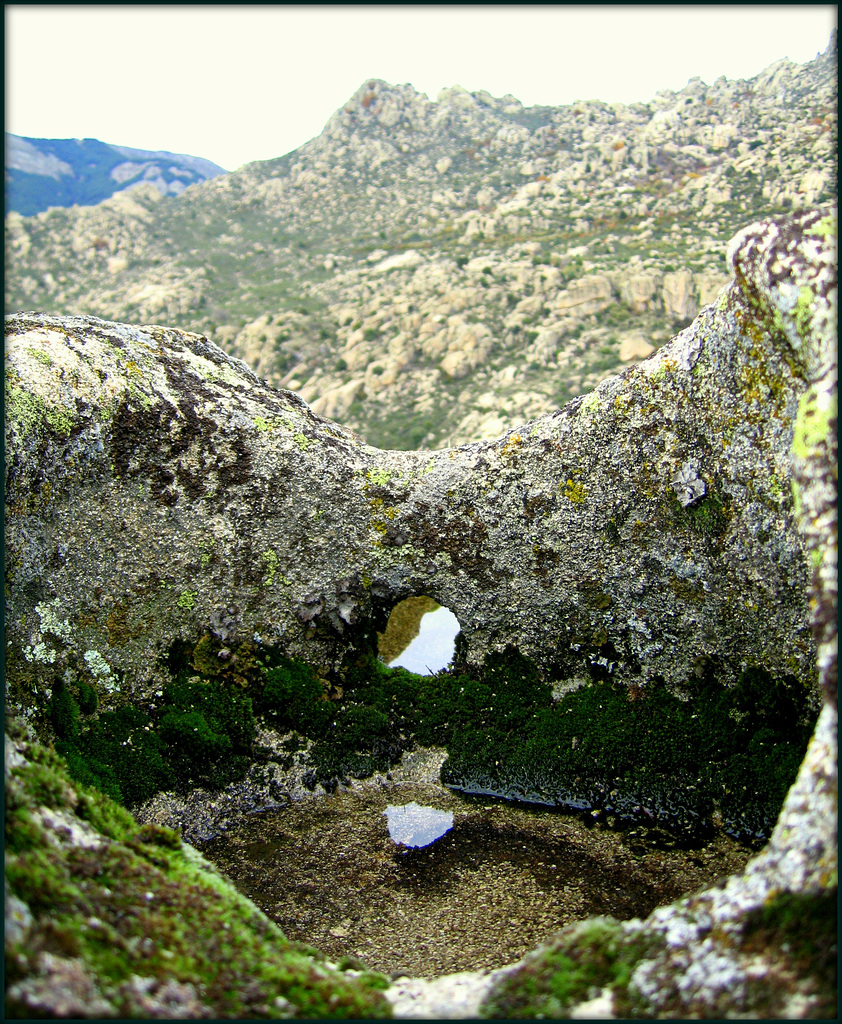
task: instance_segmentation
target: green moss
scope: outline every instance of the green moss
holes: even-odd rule
[[[718,537],[722,535],[727,528],[730,517],[725,504],[721,496],[716,493],[712,493],[688,508],[689,519],[695,531],[706,536]]]
[[[283,1017],[372,1019],[390,1016],[390,1006],[381,994],[387,983],[383,977],[366,971],[356,976],[327,968],[320,953],[291,942],[189,847],[182,846],[176,834],[150,825],[139,828],[129,815],[102,796],[79,786],[69,802],[85,809],[89,825],[112,841],[90,850],[68,845],[48,846],[43,830],[35,826],[29,809],[40,803],[43,794],[28,769],[17,771],[18,802],[7,815],[7,834],[29,836],[30,843],[6,850],[6,878],[11,892],[26,903],[34,917],[27,943],[7,951],[7,986],[35,972],[40,951],[78,958],[118,1017],[148,1019],[148,1010],[122,985],[134,976],[193,984],[208,1016],[219,1019],[255,1019]],[[6,1013],[15,1018],[32,1016],[26,1005],[7,997]],[[72,789],[61,768],[55,769],[61,788]]]
[[[317,737],[322,735],[332,710],[327,700],[323,684],[311,667],[299,661],[281,657],[267,673],[259,703],[260,710],[267,714],[278,726],[296,729],[310,736]]]
[[[838,913],[838,895],[836,886],[825,891],[806,893],[783,892],[769,898],[763,906],[748,914],[743,924],[741,944],[746,952],[762,954],[769,949],[776,950],[776,958],[783,960],[792,976],[798,978],[802,985],[806,980],[814,1002],[808,1015],[817,1019],[835,1018],[837,1009]],[[754,995],[753,1001],[760,1016],[766,1015],[763,1011],[770,1008],[763,1006],[770,994],[765,984]]]
[[[727,531],[731,518],[730,503],[727,496],[712,488],[704,497],[687,506],[682,506],[672,491],[669,516],[674,526],[687,529],[696,534],[713,540],[722,537]]]
[[[327,686],[311,667],[299,661],[273,656],[257,707],[280,727],[294,729],[314,742],[310,755],[315,780],[330,788],[349,776],[365,777],[377,770],[387,770],[407,747],[413,726],[419,677],[401,670],[389,670],[371,654],[362,654],[344,667],[342,700],[329,700]]]
[[[80,707],[63,683],[59,682],[54,688],[49,705],[51,722],[57,736],[63,739],[70,739],[78,735],[79,727]]]
[[[182,763],[183,770],[188,774],[195,770],[200,771],[202,766],[214,763],[230,753],[233,744],[227,734],[217,729],[198,711],[173,711],[164,716],[160,725],[160,737],[169,749],[178,750],[178,758]]]
[[[78,704],[80,711],[86,715],[94,714],[98,706],[98,697],[93,687],[83,680],[77,680],[75,684],[78,700]]]
[[[195,604],[195,600],[198,595],[198,592],[188,590],[184,590],[179,595],[176,603],[179,608],[190,610],[194,608]]]
[[[122,803],[131,804],[143,802],[160,789],[172,784],[175,775],[162,754],[163,743],[153,730],[150,716],[137,708],[126,706],[117,710],[104,713],[79,734],[78,739],[61,741],[56,747],[67,761],[68,769],[73,778],[88,786],[95,786],[112,799]]]
[[[640,1001],[629,990],[629,982],[635,967],[641,960],[655,955],[659,940],[648,937],[625,935],[617,922],[607,918],[594,918],[566,930],[544,947],[532,955],[513,973],[503,978],[485,999],[480,1009],[483,1017],[493,1019],[564,1019],[575,1005],[596,997],[606,988],[613,993],[615,1015],[622,1017],[635,1011],[634,1016],[640,1015]]]
[[[777,680],[760,668],[744,671],[738,686],[729,689],[704,680],[695,682],[690,704],[655,682],[643,688],[622,688],[596,676],[593,682],[553,702],[551,688],[516,651],[490,657],[482,671],[470,675],[442,674],[420,682],[416,734],[420,742],[446,744],[449,754],[442,770],[442,781],[455,788],[550,804],[595,808],[623,816],[658,822],[689,838],[710,833],[713,812],[718,807],[728,831],[747,838],[768,836],[805,752],[814,716],[809,710],[807,692],[792,679]]]
[[[30,798],[30,805],[34,807],[44,806],[53,809],[65,809],[72,806],[73,798],[72,789],[68,786],[63,764],[57,758],[55,763],[31,763],[15,770],[13,775],[21,780]]]
[[[197,681],[179,681],[167,685],[164,690],[165,713],[160,717],[159,734],[166,748],[164,757],[179,779],[192,784],[204,782],[216,788],[243,776],[247,770],[256,727],[250,698],[235,686]]]
[[[441,779],[453,788],[548,804],[592,808],[648,822],[655,820],[691,840],[711,833],[714,811],[720,812],[727,831],[749,839],[768,836],[805,752],[814,718],[806,689],[790,677],[776,679],[761,667],[746,669],[735,687],[727,688],[703,678],[684,684],[694,691],[688,703],[656,680],[645,687],[617,687],[596,669],[591,683],[554,701],[551,686],[530,661],[511,649],[490,656],[481,668],[422,676],[388,668],[371,654],[358,655],[344,667],[342,697],[328,700],[328,686],[310,666],[287,658],[275,659],[256,698],[258,709],[282,728],[291,728],[315,742],[310,754],[317,780],[328,786],[349,775],[362,776],[387,768],[409,744],[444,745],[449,749]],[[607,596],[596,592],[593,603],[601,609]],[[699,593],[681,591],[684,599],[700,600]]]
[[[256,730],[250,698],[236,686],[221,681],[213,684],[197,681],[177,680],[165,686],[162,704],[151,712],[128,705],[113,711],[105,712],[75,735],[64,738],[57,745],[73,778],[86,785],[96,787],[117,802],[133,805],[143,802],[159,790],[176,784],[218,787],[244,776],[251,759],[251,743]]]
[[[78,817],[87,822],[99,833],[108,838],[119,841],[125,840],[133,835],[137,827],[135,820],[127,810],[108,797],[97,787],[77,786],[78,802],[75,810]],[[149,828],[157,828],[157,826],[143,826],[142,830]]]

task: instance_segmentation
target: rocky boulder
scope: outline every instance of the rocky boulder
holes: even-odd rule
[[[162,327],[132,327],[89,318],[23,314],[7,317],[6,478],[7,650],[13,708],[24,709],[70,665],[100,687],[153,693],[174,642],[196,643],[231,608],[230,645],[255,638],[331,670],[406,596],[425,593],[453,610],[461,624],[469,662],[511,645],[570,683],[601,669],[626,686],[661,677],[689,694],[702,671],[732,681],[746,663],[815,687],[815,652],[807,593],[810,571],[796,525],[790,482],[793,428],[815,355],[794,351],[787,334],[814,323],[829,273],[827,222],[805,214],[789,226],[793,313],[781,313],[776,293],[738,245],[730,256],[740,275],[716,303],[655,356],[602,383],[593,393],[498,439],[435,452],[381,452],[318,416],[295,395],[273,389],[201,336]],[[779,229],[767,224],[756,229],[763,240]]]
[[[836,885],[836,220],[816,213],[750,226],[728,248],[735,279],[697,319],[658,353],[601,384],[593,393],[498,439],[438,452],[380,452],[317,415],[296,396],[273,389],[201,336],[156,326],[133,327],[89,318],[23,314],[7,317],[6,424],[7,707],[41,728],[49,696],[70,673],[108,709],[128,700],[153,705],[178,650],[191,650],[194,663],[272,649],[301,657],[338,685],[350,654],[368,651],[390,608],[403,597],[423,593],[454,610],[462,626],[464,663],[481,663],[490,652],[516,647],[565,691],[603,678],[634,691],[662,681],[691,703],[701,677],[729,685],[747,665],[825,699],[813,740],[770,842],[738,877],[637,922],[585,922],[502,977],[496,977],[481,1011],[496,1016],[594,1012],[593,993],[600,995],[600,1013],[827,1016],[827,985],[810,958]],[[67,966],[44,960],[45,977]]]

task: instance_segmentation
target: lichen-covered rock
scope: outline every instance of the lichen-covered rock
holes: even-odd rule
[[[818,670],[825,703],[805,758],[767,846],[738,873],[714,887],[655,911],[646,921],[584,923],[568,930],[506,974],[487,997],[483,1009],[487,1016],[581,1016],[595,988],[609,994],[608,1015],[683,1018],[738,1017],[829,1018],[837,1014],[838,759],[837,720],[837,557],[836,434],[837,372],[836,336],[837,298],[835,219],[812,216],[782,225],[758,224],[745,229],[732,243],[731,258],[738,282],[764,329],[785,344],[789,360],[808,385],[800,400],[791,455],[798,524],[811,559],[810,604],[818,651]]]
[[[140,824],[100,792],[72,782],[58,756],[16,725],[5,739],[12,765],[6,774],[6,847],[5,1013],[9,1018],[259,1019],[284,1017],[365,1019],[392,1016],[382,992],[387,979],[367,971],[346,972],[314,950],[287,940],[276,926],[171,829]]]
[[[11,710],[45,724],[49,696],[71,678],[106,709],[128,700],[153,705],[179,651],[192,651],[193,665],[212,678],[215,659],[244,660],[269,647],[301,657],[333,679],[352,653],[367,650],[391,606],[409,594],[427,594],[455,611],[462,625],[466,660],[478,664],[488,652],[515,646],[565,688],[608,676],[621,685],[642,686],[661,680],[692,702],[696,678],[730,683],[747,666],[785,677],[828,698],[811,745],[769,845],[738,877],[638,922],[601,926],[561,939],[545,964],[538,953],[525,974],[564,975],[567,996],[540,1009],[554,1015],[613,993],[618,1010],[696,1016],[747,1014],[823,1015],[828,1005],[825,965],[810,958],[828,920],[828,895],[836,883],[836,351],[836,219],[803,213],[784,224],[762,223],[745,230],[730,248],[735,282],[665,349],[561,410],[494,441],[433,453],[380,452],[314,414],[295,395],[275,391],[201,337],[159,327],[129,327],[88,318],[22,314],[7,318],[6,528],[7,674]],[[53,805],[31,825],[95,858],[100,849],[67,818],[67,795],[53,777]],[[486,1004],[490,1012],[523,1011],[518,972],[508,973]],[[90,978],[59,960],[38,962],[38,977],[54,972],[98,1000]],[[53,699],[48,712],[69,736],[79,707]],[[578,947],[600,956],[596,971],[577,972]],[[19,996],[35,1012],[42,990],[34,980]],[[137,990],[163,1007],[164,994]]]
[[[815,654],[807,596],[809,569],[795,524],[789,456],[799,404],[808,401],[805,374],[763,279],[739,247],[732,257],[741,275],[697,320],[654,357],[601,384],[596,392],[497,440],[436,452],[380,452],[315,414],[293,394],[274,390],[202,337],[159,327],[129,327],[88,318],[22,314],[6,318],[6,461],[7,656],[13,708],[30,708],[68,667],[94,685],[106,705],[120,691],[147,698],[159,690],[172,644],[224,631],[228,647],[256,638],[331,671],[382,624],[394,603],[411,594],[426,594],[455,611],[463,629],[468,662],[511,644],[562,681],[608,674],[624,685],[660,678],[691,697],[695,678],[711,673],[727,684],[748,664],[815,687]],[[831,242],[823,221],[805,214],[788,225],[794,275],[804,278],[792,324],[827,315],[823,280],[811,268],[827,264]]]

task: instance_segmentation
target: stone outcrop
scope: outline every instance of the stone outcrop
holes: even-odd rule
[[[7,653],[12,660],[13,702],[21,708],[71,662],[100,688],[152,692],[159,684],[161,662],[175,642],[218,633],[225,617],[227,645],[256,637],[331,671],[406,596],[425,593],[453,610],[461,623],[469,662],[511,645],[571,684],[600,667],[624,685],[660,677],[686,690],[703,670],[729,681],[748,663],[811,684],[816,660],[807,597],[809,570],[795,523],[790,484],[790,446],[812,351],[795,351],[787,333],[811,324],[829,272],[829,221],[805,214],[788,226],[794,310],[782,320],[768,283],[740,245],[731,254],[742,278],[665,349],[578,400],[497,440],[433,453],[379,451],[315,414],[294,394],[273,390],[202,337],[162,327],[129,327],[88,318],[22,314],[7,318]],[[779,228],[758,226],[757,238],[769,239]]]
[[[68,670],[89,681],[104,708],[122,699],[152,700],[167,677],[167,657],[175,645],[213,635],[235,653],[242,643],[279,648],[335,674],[348,654],[364,648],[398,599],[425,593],[457,613],[469,662],[513,645],[567,686],[603,675],[633,687],[661,678],[690,700],[699,674],[730,682],[746,664],[795,678],[826,700],[813,740],[769,845],[739,877],[640,921],[609,926],[611,949],[634,945],[631,981],[606,974],[604,1003],[620,1014],[629,991],[654,1013],[699,1016],[743,1014],[770,1007],[780,1015],[816,1015],[811,979],[792,982],[793,958],[756,921],[782,892],[813,902],[836,885],[836,218],[810,213],[746,228],[729,247],[734,280],[699,318],[659,352],[557,411],[494,440],[433,453],[379,451],[313,413],[297,396],[274,390],[202,337],[163,327],[133,327],[88,318],[22,314],[7,318],[6,431],[7,700],[10,713],[37,720],[50,689]],[[507,973],[491,992],[489,1007],[517,997],[517,972]]]

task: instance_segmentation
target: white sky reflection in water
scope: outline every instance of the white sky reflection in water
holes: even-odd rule
[[[447,607],[440,607],[434,611],[426,613],[420,620],[419,633],[397,658],[389,663],[390,668],[400,667],[421,675],[430,675],[446,667],[452,659],[455,649],[455,639],[460,630],[458,619]]]
[[[453,812],[438,810],[432,807],[419,805],[414,801],[403,806],[389,805],[383,813],[387,818],[389,834],[394,842],[410,847],[420,848],[429,845],[442,836],[453,827]]]

